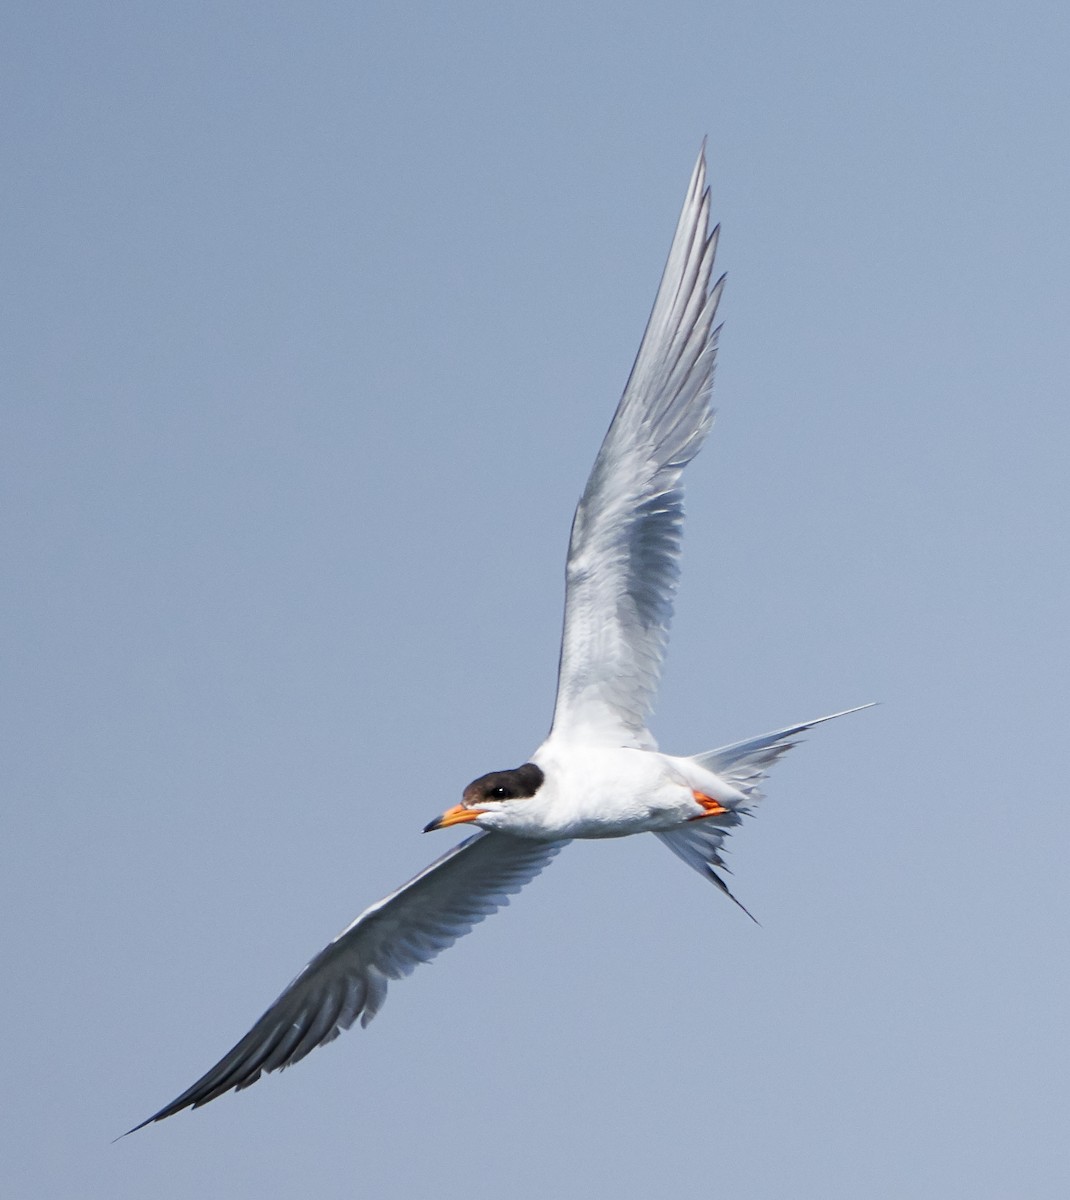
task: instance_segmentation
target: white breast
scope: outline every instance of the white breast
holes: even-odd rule
[[[594,747],[547,743],[531,758],[544,772],[546,778],[536,794],[528,800],[508,805],[510,820],[506,828],[522,836],[546,838],[599,838],[621,836],[639,832],[671,829],[703,811],[692,796],[692,788],[675,763],[657,752],[628,748]]]

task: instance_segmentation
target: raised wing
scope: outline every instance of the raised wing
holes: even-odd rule
[[[317,1046],[329,1042],[360,1017],[362,1026],[369,1023],[384,1002],[389,980],[401,979],[454,943],[482,919],[508,903],[508,897],[533,879],[568,842],[541,842],[483,830],[454,847],[401,888],[366,910],[303,969],[247,1034],[229,1053],[184,1093],[129,1132],[188,1108],[202,1106],[230,1089],[242,1090],[265,1073],[297,1063]]]
[[[713,325],[724,277],[710,288],[718,230],[709,231],[709,192],[706,186],[704,153],[699,154],[656,299],[629,379],[597,458],[573,521],[566,571],[565,617],[552,736],[564,740],[653,749],[654,742],[646,726],[660,674],[678,576],[683,508],[681,471],[699,449],[712,423],[710,395],[718,332]]]

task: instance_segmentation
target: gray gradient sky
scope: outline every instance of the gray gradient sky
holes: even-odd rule
[[[110,1200],[272,1197],[650,1198],[1064,1197],[1067,1193],[1067,533],[1070,12],[1063,3],[394,5],[372,4],[9,4],[4,20],[3,417],[3,782],[2,1195]],[[418,832],[479,772],[523,761],[544,735],[552,706],[568,522],[638,343],[698,144],[705,132],[727,285],[714,436],[691,470],[683,584],[655,730],[667,751],[687,753],[873,698],[883,706],[821,729],[779,766],[762,813],[733,840],[733,885],[760,929],[650,838],[575,846],[509,908],[393,991],[378,1020],[249,1091],[110,1144],[214,1063],[327,938],[452,841]]]

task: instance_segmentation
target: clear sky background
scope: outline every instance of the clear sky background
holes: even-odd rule
[[[15,3],[3,18],[3,622],[4,626],[0,1193],[110,1200],[291,1197],[642,1198],[1066,1197],[1068,1184],[1067,711],[1070,11],[1064,3],[256,4]],[[510,907],[392,992],[381,1015],[290,1071],[111,1145],[215,1062],[327,938],[454,840],[419,833],[478,773],[523,761],[545,734],[553,700],[568,522],[636,350],[700,139],[706,133],[727,287],[714,436],[691,468],[683,584],[655,730],[667,751],[692,752],[871,699],[883,705],[823,728],[779,765],[761,814],[733,839],[733,885],[760,929],[650,838],[574,846]]]

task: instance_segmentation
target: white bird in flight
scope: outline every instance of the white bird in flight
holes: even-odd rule
[[[699,154],[647,327],[631,373],[574,515],[567,558],[565,611],[556,701],[550,733],[528,762],[514,769],[490,772],[468,785],[460,802],[430,823],[426,831],[467,823],[478,829],[406,884],[367,909],[309,962],[238,1044],[186,1091],[134,1129],[249,1086],[265,1073],[292,1065],[360,1019],[365,1027],[380,1009],[391,980],[401,979],[448,947],[535,877],[574,838],[608,838],[650,832],[735,901],[717,870],[724,838],[758,800],[766,769],[793,745],[796,735],[847,710],[686,758],[660,753],[647,725],[660,674],[677,584],[683,514],[682,471],[699,450],[714,420],[710,399],[719,328],[713,325],[725,278],[711,282],[719,228],[710,229],[704,151]]]

